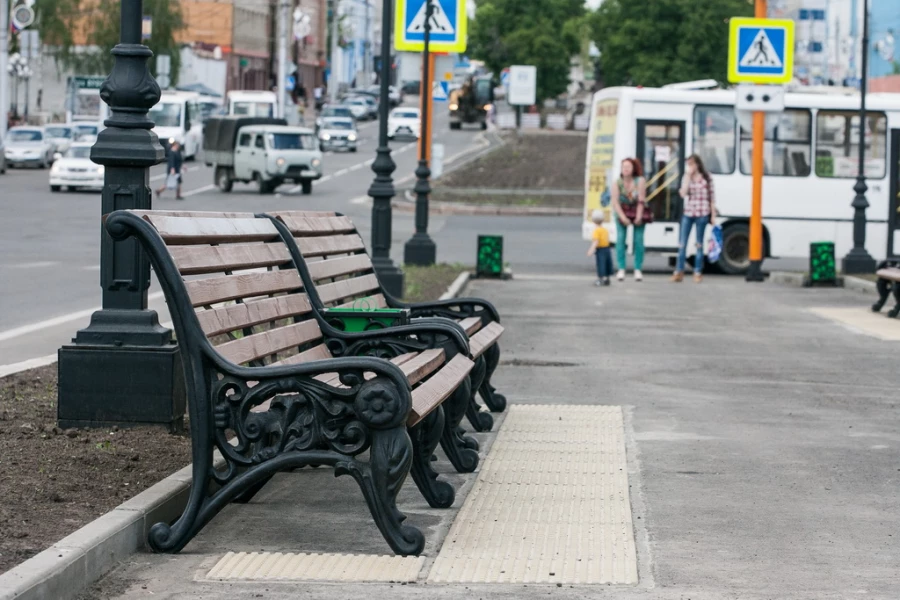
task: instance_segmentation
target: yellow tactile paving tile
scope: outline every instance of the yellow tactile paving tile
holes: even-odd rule
[[[205,578],[212,580],[295,581],[374,582],[415,582],[424,563],[424,557],[327,554],[308,554],[257,552],[228,552],[209,572]]]
[[[636,584],[638,579],[625,450],[623,414],[619,406],[511,405],[496,440],[427,577],[429,583],[496,583]]]
[[[879,313],[872,312],[868,305],[857,307],[817,307],[806,309],[811,313],[838,323],[852,330],[886,341],[900,341],[900,320],[890,318],[885,315],[891,306],[890,301],[885,308]]]

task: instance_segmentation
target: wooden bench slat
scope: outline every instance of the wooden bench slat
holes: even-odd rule
[[[437,370],[445,361],[445,354],[442,348],[426,350],[399,365],[401,369],[408,378],[410,385],[414,386]]]
[[[368,308],[388,308],[386,300],[383,294],[375,294],[377,295],[370,296],[366,298]],[[353,308],[358,304],[360,299],[354,300],[337,305],[335,308]]]
[[[277,266],[289,263],[293,266],[288,248],[280,243],[269,244],[265,243],[250,243],[246,244],[230,244],[215,246],[175,246],[169,248],[170,254],[180,272],[185,275],[199,274]]]
[[[482,319],[479,317],[471,317],[457,321],[466,333],[470,337],[481,328],[482,323]]]
[[[315,235],[331,235],[337,233],[352,233],[356,231],[355,226],[349,218],[345,216],[319,216],[307,214],[302,216],[288,213],[275,213],[289,229],[292,234]]]
[[[470,337],[470,351],[473,357],[477,358],[500,338],[504,330],[501,324],[495,322],[491,322],[486,326],[474,335]]]
[[[368,271],[372,271],[373,267],[369,257],[365,254],[354,255],[307,263],[308,269],[311,277],[316,282],[326,279],[357,273],[362,273]]]
[[[404,354],[391,359],[391,362],[396,365],[401,366],[408,364],[413,359],[421,355],[417,352],[413,352]],[[336,373],[327,373],[314,377],[318,380],[328,384],[337,385],[339,384],[338,379],[339,375]],[[368,380],[375,378],[376,374],[372,372],[365,372],[364,377]],[[442,353],[444,351],[438,350]]]
[[[215,348],[223,356],[236,364],[242,364],[281,352],[290,348],[300,346],[321,339],[322,335],[318,324],[313,319],[262,332],[224,343]]]
[[[303,284],[295,268],[275,271],[254,273],[249,273],[185,281],[185,285],[192,302],[193,306],[202,306],[236,299],[267,295],[301,289]]]
[[[154,210],[150,211],[144,210],[131,210],[131,212],[142,218],[148,215],[153,216],[186,217],[213,218],[232,218],[251,219],[256,217],[253,212],[223,212],[201,211],[190,211],[192,210],[178,211]]]
[[[420,421],[438,406],[453,393],[472,369],[474,365],[472,361],[460,354],[456,356],[436,373],[412,391],[412,408],[407,423],[410,427]]]
[[[877,277],[893,281],[900,281],[900,268],[889,267],[887,268],[879,269],[876,273]]]
[[[144,215],[144,219],[150,222],[157,230],[168,245],[176,245],[270,241],[280,239],[278,231],[268,219],[246,218],[229,219],[212,217],[179,217],[161,216],[151,212]]]
[[[198,319],[203,330],[208,336],[212,336],[282,319],[308,314],[312,309],[308,297],[304,294],[291,294],[219,307],[214,309],[196,312]]]
[[[333,302],[343,302],[353,297],[365,295],[370,292],[374,292],[380,289],[376,275],[372,274],[364,276],[321,285],[317,286],[318,293],[323,304],[329,304]]]
[[[324,344],[320,344],[301,352],[290,356],[278,361],[273,362],[268,366],[276,366],[289,365],[328,359],[333,357],[331,353]]]
[[[353,252],[365,250],[365,245],[361,237],[355,234],[344,235],[317,237],[306,237],[294,238],[300,249],[303,256],[307,258]]]

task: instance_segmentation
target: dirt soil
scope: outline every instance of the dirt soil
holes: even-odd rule
[[[186,435],[171,435],[161,428],[60,430],[56,425],[57,383],[57,365],[52,365],[0,378],[0,529],[0,574],[20,563],[186,465],[190,462],[190,441]]]
[[[404,284],[405,288],[404,300],[408,302],[418,302],[438,299],[462,272],[470,269],[460,264],[438,264],[428,267],[420,267],[408,265],[403,266],[405,278]]]
[[[538,189],[534,193],[509,195],[503,194],[476,194],[455,192],[452,188],[438,188],[431,195],[431,199],[438,202],[449,202],[484,205],[526,207],[583,208],[584,202],[584,197],[580,195],[542,195]]]
[[[586,156],[587,135],[579,132],[542,132],[528,133],[518,136],[514,133],[504,133],[506,143],[488,154],[442,177],[434,189],[453,188],[481,188],[506,189],[510,188],[536,190],[551,189],[580,190],[584,188],[584,172]]]

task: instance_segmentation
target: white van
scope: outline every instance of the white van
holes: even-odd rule
[[[194,159],[202,145],[203,126],[202,115],[198,102],[199,94],[192,92],[177,92],[164,91],[161,96],[160,101],[150,109],[149,117],[155,124],[153,130],[158,136],[163,146],[167,148],[172,141],[178,141],[182,148],[182,154],[186,160]]]
[[[277,98],[275,92],[265,91],[229,91],[227,94],[228,115],[232,116],[251,117],[262,117],[273,118],[276,114]]]

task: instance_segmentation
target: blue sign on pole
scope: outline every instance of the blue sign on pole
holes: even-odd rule
[[[733,18],[730,22],[728,80],[734,83],[774,84],[789,82],[793,76],[794,22],[788,20]]]
[[[430,23],[430,49],[435,52],[464,52],[466,48],[466,39],[467,21],[465,0],[398,0],[395,27],[395,48],[402,51],[421,51],[424,43],[427,8],[430,1],[432,8]]]
[[[443,81],[438,81],[433,83],[433,100],[438,101],[447,101],[449,96],[449,82]]]

